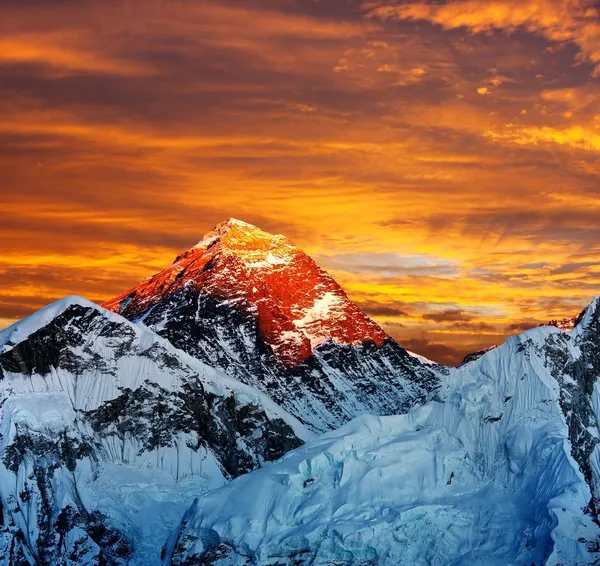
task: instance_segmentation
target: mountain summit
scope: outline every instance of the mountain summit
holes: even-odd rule
[[[277,360],[287,368],[295,367],[309,357],[316,346],[329,339],[340,344],[358,345],[369,341],[380,346],[388,336],[378,325],[361,312],[359,308],[349,300],[339,285],[308,256],[282,235],[272,235],[250,224],[232,218],[219,224],[204,236],[198,244],[176,258],[171,266],[121,295],[104,303],[104,307],[132,319],[143,317],[154,306],[185,287],[192,289],[200,295],[232,301],[243,314],[256,317],[260,337],[272,350]]]
[[[240,220],[229,219],[208,232],[199,243],[177,257],[172,265],[121,295],[101,305],[135,322],[141,322],[176,346],[211,366],[221,368],[233,377],[266,393],[314,430],[325,430],[337,426],[366,411],[384,414],[403,412],[435,389],[438,379],[434,368],[421,363],[401,348],[351,301],[338,284],[307,255],[282,235],[272,235]]]

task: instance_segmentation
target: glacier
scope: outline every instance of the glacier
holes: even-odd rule
[[[593,503],[598,484],[599,333],[600,301],[596,297],[583,321],[569,333],[550,326],[529,330],[444,377],[438,398],[397,417],[361,416],[342,428],[313,439],[280,459],[195,500],[177,536],[170,540],[168,564],[264,564],[515,565],[528,564],[567,565],[599,563],[600,533]],[[574,457],[582,451],[570,441],[582,442],[583,432],[573,421],[576,412],[585,412],[593,406],[593,418],[585,424],[590,446],[583,451],[591,460],[591,474],[586,480],[586,464]],[[589,376],[594,384],[590,397],[573,401]],[[584,361],[583,376],[568,368]]]

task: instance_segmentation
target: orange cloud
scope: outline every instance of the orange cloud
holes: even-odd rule
[[[506,34],[481,35],[490,25],[476,22],[475,2],[467,18],[445,12],[468,3],[403,5],[415,16],[365,20],[342,3],[284,3],[276,9],[271,2],[126,2],[90,2],[14,5],[0,22],[4,46],[0,60],[0,187],[3,208],[0,319],[11,321],[67,293],[78,293],[97,301],[113,296],[169,264],[175,256],[222,219],[234,216],[289,236],[331,271],[349,293],[402,342],[454,361],[469,350],[503,340],[518,324],[576,313],[600,287],[597,216],[598,134],[597,81],[581,68],[572,68],[572,56],[547,52],[545,41],[518,42]],[[501,12],[484,11],[483,17],[515,27],[552,28],[551,14]],[[438,26],[415,25],[415,19],[440,20]],[[450,312],[469,313],[458,320],[436,315]]]
[[[600,152],[600,134],[589,130],[581,126],[574,126],[560,129],[546,126],[540,127],[524,127],[513,124],[507,124],[505,128],[502,132],[487,131],[486,136],[493,140],[506,140],[519,145],[537,145],[543,143],[556,144],[562,146],[566,146],[587,151]]]
[[[137,64],[117,59],[112,59],[104,54],[83,48],[79,44],[78,37],[76,33],[64,34],[49,33],[41,36],[34,34],[17,34],[3,35],[0,39],[0,63],[32,63],[46,65],[57,70],[65,70],[71,72],[95,72],[122,75],[145,75],[153,73],[149,65]]]
[[[596,65],[595,73],[600,73],[600,23],[598,11],[593,0],[502,0],[490,2],[486,0],[462,0],[457,2],[439,3],[414,2],[406,4],[367,2],[365,6],[370,16],[383,19],[424,20],[440,25],[446,29],[466,28],[475,33],[482,33],[495,29],[511,31],[521,27],[533,33],[540,33],[550,40],[557,42],[570,41],[577,45],[581,52],[581,57],[590,61]]]

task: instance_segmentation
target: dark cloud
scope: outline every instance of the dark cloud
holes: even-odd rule
[[[437,312],[424,313],[422,316],[423,319],[441,323],[442,322],[468,322],[472,321],[473,317],[471,314],[459,309],[450,309]]]
[[[394,336],[394,334],[401,331],[407,327],[405,325],[396,321],[392,322],[390,321],[386,321],[382,323],[382,327],[390,336]]]
[[[384,317],[388,316],[393,317],[401,317],[408,316],[408,313],[404,310],[392,304],[387,305],[373,302],[357,302],[358,305],[367,315],[377,317]]]
[[[497,332],[498,328],[494,324],[482,321],[462,321],[458,322],[454,322],[451,324],[451,328],[466,330],[468,330],[475,334],[479,332]]]
[[[531,263],[523,264],[517,266],[517,269],[527,269],[525,270],[536,269],[534,270],[541,269],[547,267],[547,263],[545,262],[535,262]]]
[[[401,342],[402,347],[417,354],[421,355],[435,362],[446,365],[457,365],[464,358],[464,354],[459,350],[445,344],[431,342],[427,339],[423,338],[413,338]]]
[[[209,224],[204,223],[200,226],[193,226],[193,221],[181,214],[179,230],[172,230],[166,227],[154,231],[132,223],[128,225],[127,221],[115,224],[103,221],[101,217],[95,223],[90,213],[84,209],[72,214],[67,226],[64,219],[59,216],[53,217],[29,219],[13,214],[0,228],[0,232],[6,240],[23,238],[39,242],[39,250],[46,249],[56,252],[81,250],[81,242],[93,242],[96,248],[108,242],[116,244],[124,242],[138,246],[167,247],[177,250],[184,250],[193,246],[208,229]],[[53,242],[43,243],[44,234],[52,233],[56,236],[62,232],[70,237],[59,243]],[[176,223],[176,219],[169,221],[164,219],[165,224]],[[214,218],[223,218],[223,212]]]
[[[567,263],[550,271],[550,275],[560,275],[569,274],[584,268],[591,267],[595,267],[600,266],[600,262],[574,262],[572,263]]]
[[[597,224],[596,211],[592,208],[579,206],[575,202],[572,207],[548,208],[541,206],[524,210],[508,210],[504,208],[485,208],[476,210],[471,213],[454,216],[434,215],[427,220],[432,233],[442,233],[451,229],[460,231],[461,237],[470,234],[483,234],[482,241],[493,242],[497,245],[508,240],[519,239],[533,243],[550,242],[568,244],[575,242],[585,246],[595,246],[600,237],[600,228]],[[527,192],[533,195],[537,192],[532,182]],[[535,260],[530,265],[544,264],[543,262]],[[525,189],[517,185],[514,190],[518,192]],[[543,193],[539,193],[539,198],[543,198]]]
[[[515,334],[519,334],[524,331],[539,326],[542,321],[535,320],[530,318],[513,322],[505,326],[505,332],[510,335]]]

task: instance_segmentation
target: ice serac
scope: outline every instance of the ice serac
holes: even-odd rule
[[[103,303],[104,307],[145,325],[191,355],[264,392],[314,430],[321,431],[333,428],[364,412],[379,414],[401,413],[425,399],[438,385],[438,370],[409,355],[351,301],[337,283],[308,256],[283,236],[270,234],[242,221],[231,219],[218,225],[195,246],[176,258],[172,265],[122,295]]]
[[[400,416],[359,417],[342,428],[312,440],[268,466],[241,477],[197,500],[165,549],[168,564],[240,565],[244,564],[289,566],[366,564],[426,566],[431,565],[589,565],[600,563],[600,297],[596,297],[576,326],[567,332],[553,326],[536,327],[510,339],[464,366],[449,370],[435,399]]]
[[[195,496],[277,458],[301,444],[310,434],[305,427],[262,393],[191,357],[150,331],[79,297],[68,297],[49,306],[0,333],[0,562],[1,566],[77,564],[158,564],[160,546]]]

